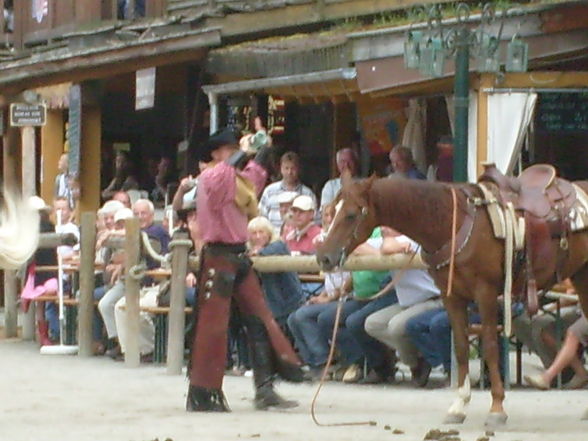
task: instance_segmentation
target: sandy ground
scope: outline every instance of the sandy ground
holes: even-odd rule
[[[137,369],[131,369],[103,357],[85,358],[74,356],[40,355],[36,343],[0,339],[0,358],[2,365],[0,380],[0,441],[48,440],[161,441],[264,439],[269,440],[360,440],[365,441],[391,439],[403,440],[421,440],[430,429],[457,429],[461,440],[477,440],[486,433],[483,424],[490,401],[489,392],[474,390],[466,421],[462,426],[445,426],[440,423],[455,394],[449,388],[414,389],[406,383],[384,386],[367,386],[327,383],[319,396],[317,411],[321,423],[376,421],[374,426],[317,427],[310,417],[310,404],[317,385],[304,384],[300,385],[280,384],[278,389],[284,396],[299,400],[301,406],[291,411],[254,411],[252,404],[252,380],[244,377],[226,377],[224,388],[233,411],[228,414],[197,414],[185,412],[184,406],[187,383],[183,376],[169,376],[161,365],[144,365]],[[506,407],[509,417],[508,425],[489,439],[510,441],[557,440],[587,440],[588,421],[581,421],[580,416],[588,406],[588,393],[584,391],[557,391],[543,392],[526,389],[516,389],[507,393]],[[390,429],[398,429],[404,433],[394,435]]]

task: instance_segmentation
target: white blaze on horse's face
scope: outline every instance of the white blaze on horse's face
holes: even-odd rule
[[[327,236],[329,232],[329,231],[331,228],[336,222],[337,221],[341,211],[341,209],[344,203],[344,200],[342,199],[336,204],[335,209],[335,214],[329,226],[327,232]]]

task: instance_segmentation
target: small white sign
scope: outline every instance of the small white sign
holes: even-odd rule
[[[45,104],[14,103],[10,105],[10,125],[19,127],[28,126],[44,126],[46,122],[46,108]]]
[[[149,68],[136,71],[136,95],[135,110],[140,110],[154,107],[156,73],[156,67]]]

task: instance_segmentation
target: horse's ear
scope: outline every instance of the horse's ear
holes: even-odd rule
[[[351,185],[353,178],[349,170],[345,169],[341,174],[341,182],[342,188],[347,188]]]

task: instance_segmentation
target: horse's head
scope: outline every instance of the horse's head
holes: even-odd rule
[[[317,260],[322,269],[328,271],[343,265],[348,255],[360,244],[367,240],[373,230],[377,226],[373,203],[370,199],[369,193],[375,179],[375,175],[363,180],[353,180],[350,174],[346,172],[342,175],[342,187],[335,201],[336,205],[336,212],[326,237],[317,250]]]

